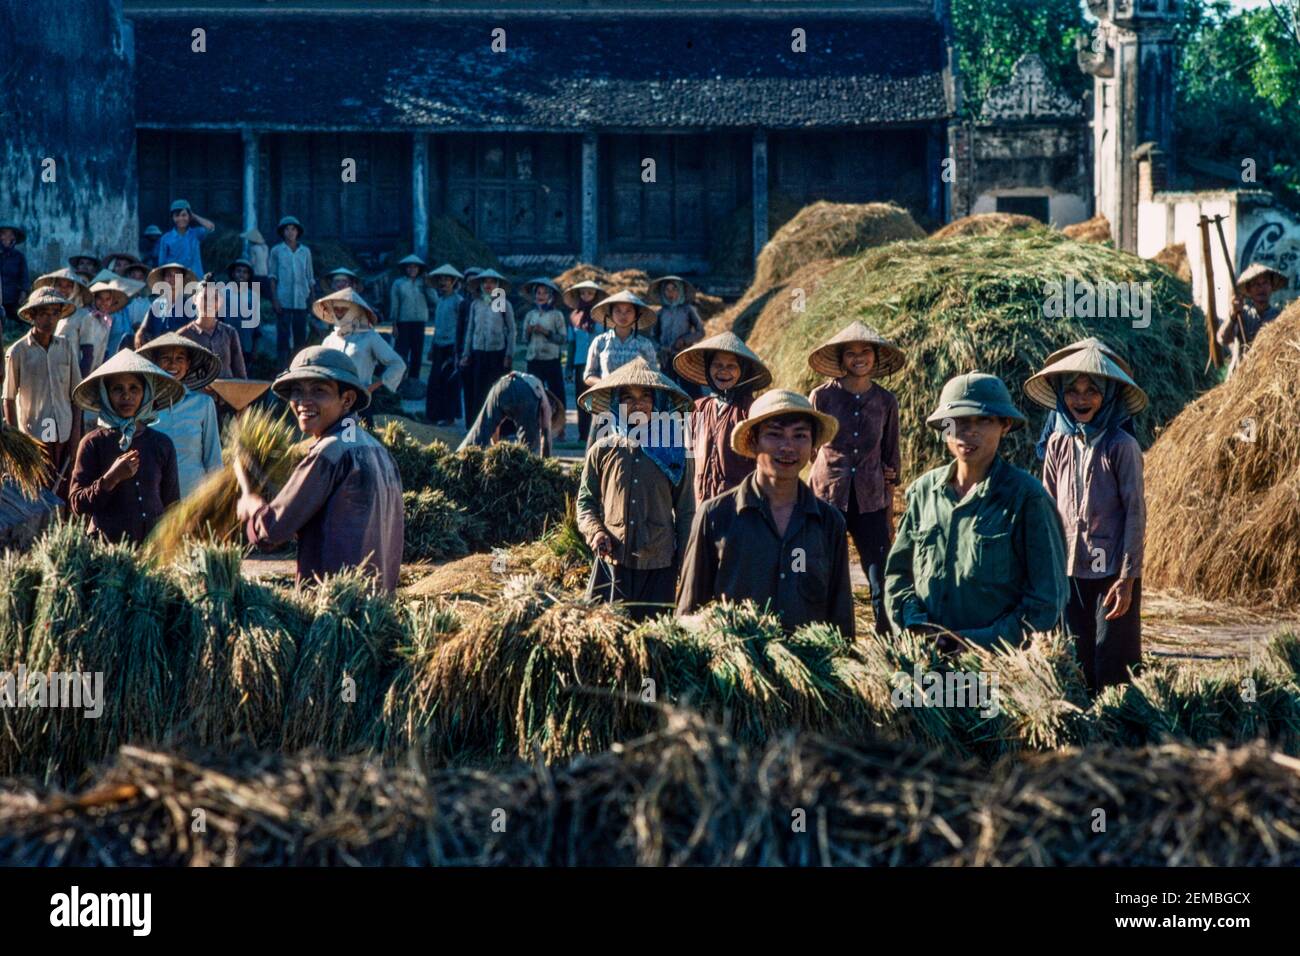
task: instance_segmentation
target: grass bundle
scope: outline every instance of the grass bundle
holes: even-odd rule
[[[1047,228],[1041,221],[1033,217],[1025,215],[993,212],[970,215],[951,221],[930,234],[931,239],[940,241],[949,239],[975,236],[998,235],[1010,232],[1040,231]]]
[[[461,507],[440,491],[427,488],[417,492],[409,491],[403,492],[404,522],[404,561],[437,561],[464,556],[469,550],[467,539],[477,541],[484,537],[486,531],[481,526],[481,519],[473,518]]]
[[[13,481],[26,497],[33,500],[39,497],[41,489],[48,486],[51,473],[51,468],[47,455],[39,442],[16,428],[0,423],[0,480],[7,478]]]
[[[438,600],[413,600],[403,603],[404,638],[395,650],[399,664],[383,700],[380,735],[376,741],[376,748],[391,755],[420,755],[429,749],[428,742],[435,729],[433,717],[434,701],[421,677],[442,644],[460,630],[465,620],[455,607]]]
[[[857,318],[899,344],[909,355],[902,383],[883,382],[896,392],[900,406],[900,436],[906,481],[947,460],[937,433],[925,424],[947,379],[976,369],[1002,377],[1020,407],[1027,408],[1022,387],[1051,351],[1082,337],[1096,334],[1129,359],[1152,404],[1135,422],[1141,442],[1149,443],[1156,428],[1172,418],[1211,380],[1204,374],[1204,331],[1192,313],[1190,290],[1157,264],[1104,246],[1072,241],[1050,231],[938,241],[896,242],[833,265],[799,312],[788,306],[760,317],[747,341],[772,367],[776,385],[806,392],[820,382],[807,363],[808,352]],[[1069,277],[1094,283],[1151,283],[1150,326],[1136,329],[1129,318],[1045,318],[1043,312],[1051,283],[1065,283]],[[1038,468],[1033,446],[1041,416],[1033,413],[1030,427],[1009,435],[1001,444],[1008,458],[1022,467]]]
[[[165,563],[173,561],[182,553],[187,541],[210,539],[221,541],[237,541],[239,530],[236,507],[240,491],[233,464],[236,459],[241,462],[255,491],[269,500],[279,491],[306,451],[306,444],[299,442],[296,428],[283,416],[263,408],[249,407],[227,426],[224,444],[222,469],[207,476],[191,494],[166,511],[143,545],[144,552],[155,560]]]
[[[1142,575],[1150,587],[1175,589],[1207,600],[1282,606],[1300,605],[1300,441],[1300,422],[1295,415],[1300,389],[1300,304],[1293,304],[1260,331],[1241,366],[1232,377],[1191,404],[1167,427],[1146,457],[1145,478],[1148,505],[1147,552]]]
[[[907,210],[892,203],[849,204],[818,201],[803,208],[770,238],[759,254],[755,269],[754,288],[769,288],[783,283],[801,267],[815,260],[848,256],[896,241],[922,239],[926,236]]]
[[[1112,241],[1111,225],[1106,216],[1099,214],[1090,219],[1063,227],[1062,233],[1069,238],[1081,242],[1108,243]]]

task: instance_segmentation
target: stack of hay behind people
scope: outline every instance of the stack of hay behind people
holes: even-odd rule
[[[1030,216],[997,212],[971,215],[954,220],[931,233],[930,238],[936,240],[945,240],[953,238],[1000,234],[1021,231],[1038,231],[1046,228],[1042,222]]]
[[[874,327],[909,353],[909,362],[901,376],[882,382],[898,393],[904,482],[948,460],[934,430],[924,424],[945,381],[958,374],[977,370],[1000,376],[1015,397],[1022,395],[1024,382],[1050,352],[1077,339],[1095,334],[1119,350],[1140,372],[1149,371],[1150,408],[1135,420],[1140,442],[1149,443],[1154,429],[1171,419],[1211,380],[1204,372],[1204,327],[1191,306],[1190,290],[1157,264],[1101,245],[1075,242],[1048,231],[937,241],[895,243],[843,261],[824,276],[802,312],[785,308],[775,322],[759,321],[748,343],[768,360],[778,385],[806,392],[820,382],[805,358],[811,344],[825,341],[854,318]],[[1128,314],[1097,318],[1072,307],[1085,299],[1084,280],[1100,292],[1086,302],[1119,312],[1119,289],[1138,282]],[[1015,432],[1002,443],[1009,460],[1037,471],[1033,445],[1036,427]],[[1150,292],[1149,315],[1138,314],[1145,290]],[[1068,293],[1070,277],[1076,281],[1073,299]]]
[[[1300,306],[1293,303],[1276,319],[1263,327],[1247,354],[1243,365],[1227,380],[1186,408],[1167,428],[1147,455],[1146,490],[1148,505],[1147,552],[1143,578],[1153,587],[1174,588],[1205,599],[1256,605],[1293,606],[1300,604],[1300,420],[1296,413],[1300,391]]]
[[[587,263],[578,263],[557,276],[555,282],[562,290],[580,282],[589,281],[595,282],[610,293],[628,289],[644,300],[649,300],[649,285],[652,277],[644,271],[632,268],[611,272]],[[697,289],[693,302],[702,319],[706,321],[725,310],[725,302],[719,297]]]
[[[1106,243],[1112,242],[1111,225],[1106,216],[1099,214],[1088,220],[1063,227],[1062,232],[1066,237],[1083,242]]]

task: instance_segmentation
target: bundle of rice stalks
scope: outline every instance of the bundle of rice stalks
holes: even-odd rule
[[[776,385],[806,392],[820,382],[807,364],[807,353],[856,318],[878,329],[908,352],[908,365],[896,382],[883,382],[898,394],[903,465],[906,481],[948,459],[936,432],[925,424],[947,379],[976,369],[1001,376],[1023,408],[1023,385],[1052,350],[1092,334],[1108,341],[1130,361],[1152,404],[1136,421],[1140,441],[1149,442],[1155,428],[1176,414],[1210,380],[1204,373],[1204,333],[1190,305],[1190,290],[1153,263],[1101,245],[1073,242],[1049,231],[940,241],[898,242],[842,262],[825,275],[803,312],[786,310],[774,328],[760,319],[748,341],[773,368]],[[1134,328],[1134,318],[1048,318],[1042,313],[1054,291],[1064,292],[1069,277],[1093,283],[1150,283],[1150,326]],[[1002,442],[1007,457],[1024,468],[1039,468],[1032,449],[1038,417],[1031,424]]]
[[[306,452],[307,442],[300,442],[296,428],[282,415],[254,406],[245,410],[228,425],[224,443],[222,469],[207,476],[190,495],[166,511],[143,546],[144,553],[154,561],[169,563],[181,554],[188,540],[238,541],[240,529],[235,507],[241,493],[232,463],[237,459],[241,462],[255,490],[268,500],[277,493]]]
[[[1147,455],[1145,474],[1148,506],[1147,554],[1143,578],[1154,588],[1175,588],[1203,599],[1278,606],[1300,605],[1300,451],[1300,421],[1294,412],[1300,399],[1300,304],[1293,304],[1262,329],[1234,376],[1187,407],[1165,430]]]
[[[924,239],[925,235],[907,210],[892,203],[847,204],[818,201],[802,209],[772,236],[759,255],[755,269],[754,288],[767,289],[783,283],[801,267],[816,260],[850,256],[896,241]]]
[[[374,437],[384,445],[393,459],[402,478],[403,488],[407,491],[417,491],[438,486],[439,462],[452,453],[449,447],[440,442],[422,442],[412,435],[404,423],[389,419],[374,432]]]
[[[570,498],[562,521],[554,525],[538,540],[512,549],[512,555],[518,558],[519,562],[554,585],[566,591],[575,591],[584,587],[590,575],[593,553],[577,527],[574,499]]]
[[[39,496],[41,489],[48,486],[51,472],[49,461],[41,444],[20,430],[0,422],[0,481],[7,479],[12,480],[27,498],[34,500]]]
[[[931,233],[930,238],[936,240],[944,240],[963,237],[995,235],[1011,232],[1038,231],[1048,228],[1040,221],[1030,216],[995,212],[971,215],[954,220]]]
[[[1066,237],[1081,242],[1110,243],[1112,239],[1111,226],[1108,219],[1103,215],[1099,214],[1090,219],[1063,227],[1062,232]]]
[[[286,749],[320,748],[332,753],[348,753],[367,746],[383,735],[379,725],[384,697],[397,664],[396,650],[404,641],[402,619],[394,602],[375,592],[373,578],[359,570],[327,578],[314,593],[314,618],[300,642],[285,694],[283,744]]]
[[[563,290],[581,281],[594,281],[611,294],[627,289],[648,302],[649,284],[653,277],[643,270],[632,268],[611,272],[587,263],[577,263],[556,277],[555,282]],[[724,300],[697,288],[694,304],[702,319],[707,321],[725,308]]]
[[[384,696],[379,734],[375,744],[377,750],[394,760],[421,756],[434,726],[433,715],[435,701],[428,696],[428,686],[419,680],[442,644],[463,627],[464,617],[456,607],[439,600],[415,599],[402,603],[404,640],[395,650],[399,663]]]
[[[440,491],[427,489],[417,492],[407,491],[403,493],[404,522],[404,560],[423,560],[436,561],[464,556],[470,550],[465,539],[480,540],[486,532],[480,519],[471,517],[465,510]]]

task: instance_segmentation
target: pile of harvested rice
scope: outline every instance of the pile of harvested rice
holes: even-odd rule
[[[953,238],[1001,234],[1009,232],[1038,231],[1046,228],[1042,222],[1030,216],[1025,215],[993,212],[972,215],[957,219],[941,227],[930,235],[931,240],[944,240]]]
[[[1063,227],[1062,232],[1066,237],[1083,242],[1107,243],[1112,241],[1111,225],[1104,215],[1099,214],[1090,219]]]
[[[39,497],[41,489],[47,486],[50,475],[50,464],[43,448],[37,441],[18,429],[0,422],[0,481],[11,480],[27,498],[34,500]]]
[[[1147,547],[1143,578],[1153,587],[1175,588],[1204,599],[1280,606],[1300,605],[1300,425],[1300,304],[1292,304],[1274,321],[1264,327],[1234,375],[1187,407],[1164,431],[1147,455],[1145,476],[1148,507]]]
[[[1180,281],[1191,284],[1193,276],[1185,245],[1180,243],[1167,246],[1153,257],[1153,261],[1163,266],[1176,276]]]
[[[710,722],[677,710],[661,730],[563,766],[510,765],[492,773],[459,769],[377,768],[365,760],[254,754],[202,759],[130,746],[79,793],[20,790],[0,794],[0,864],[11,866],[197,865],[830,866],[1096,866],[1300,866],[1300,761],[1258,748],[1201,750],[1176,745],[1135,750],[1098,747],[1003,761],[991,768],[908,746],[862,740],[846,746],[811,735],[783,735],[760,748],[745,747]],[[208,825],[200,830],[190,825],[200,810]]]
[[[954,375],[977,370],[1001,376],[1032,423],[1003,442],[1009,458],[1023,467],[1038,469],[1032,446],[1043,416],[1023,399],[1023,385],[1051,351],[1079,338],[1095,334],[1116,348],[1133,364],[1139,382],[1149,393],[1151,406],[1135,420],[1140,441],[1149,445],[1155,429],[1171,419],[1211,381],[1204,372],[1205,350],[1203,322],[1192,309],[1190,290],[1152,262],[1101,245],[1075,242],[1049,231],[937,241],[897,243],[843,261],[824,275],[801,313],[788,308],[760,318],[747,341],[772,367],[776,385],[807,392],[821,382],[807,365],[807,353],[856,318],[878,329],[909,352],[906,370],[881,383],[899,395],[904,482],[948,460],[936,432],[924,423],[936,403],[943,384]],[[1136,329],[1132,318],[1049,318],[1042,315],[1051,283],[1063,284],[1070,276],[1093,283],[1151,283],[1150,324]]]
[[[464,509],[440,491],[427,488],[417,492],[408,491],[403,493],[404,519],[404,561],[438,561],[461,557],[469,553],[468,540],[481,540],[485,534],[480,519],[472,518]]]
[[[594,281],[611,293],[628,289],[649,303],[649,283],[653,277],[642,270],[633,268],[612,272],[587,263],[578,263],[561,273],[555,280],[560,289],[566,289],[579,282]],[[719,297],[697,289],[694,304],[702,319],[706,321],[721,312],[725,307],[723,300]]]

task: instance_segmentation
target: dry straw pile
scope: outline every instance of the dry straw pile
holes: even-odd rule
[[[1042,222],[1030,216],[995,212],[972,215],[957,219],[943,226],[931,234],[930,238],[937,240],[944,240],[953,238],[1000,234],[1019,231],[1038,231],[1046,228]]]
[[[587,263],[577,263],[555,278],[556,284],[563,290],[579,282],[594,281],[610,294],[628,289],[649,303],[649,284],[653,277],[643,270],[632,268],[611,272]],[[697,289],[694,304],[702,319],[707,321],[725,308],[723,300],[719,297]]]
[[[1111,226],[1108,219],[1100,214],[1088,220],[1063,227],[1062,232],[1069,238],[1083,242],[1108,243],[1112,241]]]
[[[43,448],[37,441],[18,429],[0,422],[0,480],[7,479],[12,480],[26,497],[33,500],[39,497],[41,489],[46,486],[50,473],[50,466]]]
[[[1175,588],[1202,598],[1253,604],[1294,606],[1300,603],[1300,423],[1300,304],[1293,304],[1259,333],[1243,364],[1227,382],[1215,388],[1185,409],[1165,430],[1146,457],[1146,494],[1148,505],[1147,554],[1143,577],[1154,587]]]
[[[1095,334],[1115,347],[1133,364],[1139,381],[1151,397],[1151,407],[1136,420],[1140,441],[1150,443],[1154,429],[1173,418],[1211,380],[1203,372],[1205,350],[1203,325],[1190,303],[1190,290],[1157,264],[1101,245],[1071,241],[1049,231],[935,241],[897,242],[840,262],[824,274],[801,312],[787,305],[760,319],[747,341],[772,367],[776,385],[806,392],[821,382],[805,361],[809,351],[856,318],[878,329],[909,352],[906,370],[883,384],[898,394],[905,482],[948,458],[934,431],[923,423],[936,404],[943,383],[955,375],[978,370],[1001,376],[1024,409],[1023,384],[1051,351],[1079,338]],[[1131,317],[1051,318],[1044,315],[1051,283],[1063,284],[1069,277],[1094,283],[1150,283],[1150,326],[1136,329]],[[1024,467],[1038,469],[1032,447],[1041,417],[1033,413],[1031,427],[1014,434],[1004,443],[1009,459]]]
[[[255,754],[203,759],[132,747],[122,749],[111,766],[78,793],[21,790],[0,794],[0,865],[168,865],[546,865],[1024,866],[1029,865],[1300,866],[1300,761],[1258,748],[1201,750],[1175,745],[1135,750],[1098,747],[1003,761],[991,767],[909,746],[864,740],[848,746],[811,735],[783,734],[763,747],[745,747],[715,725],[685,711],[672,711],[664,727],[609,751],[558,766],[511,765],[491,772],[458,769],[378,768],[360,759]],[[793,807],[806,811],[807,828],[791,827]],[[498,829],[484,824],[503,809],[510,826]],[[209,823],[200,833],[189,826],[199,808]],[[1104,833],[1092,829],[1098,808],[1107,814]]]

